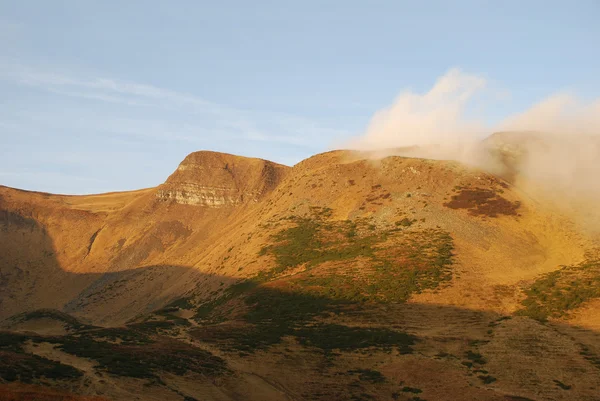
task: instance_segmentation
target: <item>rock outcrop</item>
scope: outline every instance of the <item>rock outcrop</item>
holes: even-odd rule
[[[290,168],[286,166],[261,159],[243,157],[222,153],[206,151],[199,151],[188,155],[163,185],[159,186],[156,195],[162,201],[172,201],[181,204],[215,207],[231,206],[251,202],[257,202],[275,188]]]

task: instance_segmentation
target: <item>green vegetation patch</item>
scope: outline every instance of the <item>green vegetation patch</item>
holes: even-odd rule
[[[299,343],[317,348],[328,354],[335,350],[350,351],[373,347],[388,350],[396,348],[402,353],[410,353],[417,338],[408,334],[387,329],[350,327],[342,325],[317,323],[314,318],[338,311],[352,304],[346,302],[309,294],[303,294],[259,286],[244,296],[246,311],[241,317],[244,325],[209,325],[193,330],[192,334],[203,341],[217,343],[226,349],[248,353],[280,343],[285,336],[295,337]]]
[[[293,222],[294,226],[282,230],[271,238],[274,244],[263,248],[258,255],[270,254],[275,257],[276,267],[269,273],[269,277],[279,274],[298,266],[305,265],[310,268],[326,262],[350,260],[359,257],[374,257],[375,245],[386,240],[388,236],[384,233],[374,234],[363,221],[350,221],[332,222],[324,219],[322,215],[314,215],[310,217],[300,217],[294,216],[288,219]]]
[[[88,336],[68,336],[55,340],[59,344],[59,348],[65,352],[81,357],[93,359],[99,364],[95,367],[115,375],[142,378],[157,378],[161,371],[164,371],[179,375],[191,372],[212,376],[219,375],[227,372],[226,362],[206,351],[195,348],[175,340],[163,340],[150,343],[138,344],[128,344],[99,341]]]
[[[372,221],[365,219],[329,222],[321,215],[317,214],[310,217],[290,217],[295,226],[284,229],[272,237],[274,244],[261,249],[261,255],[269,254],[274,257],[277,266],[271,271],[258,276],[264,282],[292,268],[305,266],[305,272],[293,276],[294,290],[337,299],[358,302],[370,301],[383,302],[405,302],[411,294],[434,288],[452,279],[453,240],[448,233],[439,229],[409,229],[416,221],[404,218],[391,228],[374,231]],[[337,263],[340,267],[324,272],[317,268],[325,262],[349,262],[359,259],[364,262],[359,270],[353,270],[345,264]]]
[[[541,321],[545,321],[549,318],[559,318],[580,306],[586,301],[600,297],[600,258],[595,258],[575,266],[567,266],[553,272],[543,275],[524,291],[527,297],[521,304],[525,307],[517,313]]]
[[[131,324],[130,323],[127,327],[135,330],[141,333],[146,334],[167,334],[171,333],[181,327],[190,327],[191,323],[186,319],[171,315],[167,315],[163,317],[167,320],[147,320],[143,322]]]
[[[52,343],[62,351],[79,357],[92,359],[97,362],[96,368],[115,375],[139,378],[150,378],[157,379],[162,371],[180,375],[192,372],[209,376],[221,375],[228,372],[226,362],[208,352],[167,337],[150,337],[145,330],[152,332],[144,325],[171,323],[169,322],[147,322],[126,327],[85,330],[65,336],[47,336],[31,335],[9,332],[0,332],[0,378],[9,381],[18,380],[28,382],[36,378],[70,379],[81,376],[81,372],[72,367],[24,352],[22,345],[27,341]]]
[[[180,310],[179,307],[170,305],[155,311],[141,322],[133,323],[129,323],[127,327],[144,333],[167,334],[176,334],[184,327],[189,327],[193,324],[187,319],[177,315]]]
[[[65,380],[77,378],[82,376],[82,372],[71,366],[67,365],[35,355],[26,353],[22,345],[27,341],[37,342],[42,341],[42,337],[35,335],[29,335],[11,332],[0,332],[0,379],[11,382],[18,381],[30,383],[43,378],[59,380]]]
[[[359,302],[370,302],[397,303],[406,302],[413,293],[418,293],[428,289],[436,289],[443,283],[451,280],[452,274],[450,267],[452,263],[452,239],[448,234],[437,230],[426,230],[418,232],[407,233],[396,239],[396,247],[377,250],[370,264],[361,266],[360,269],[342,268],[298,274],[292,281],[295,289],[299,291],[318,294],[332,299]]]
[[[359,374],[359,381],[366,381],[372,383],[382,383],[386,381],[386,379],[384,375],[378,371],[369,369],[356,369],[347,371],[350,374]]]
[[[172,308],[173,310],[186,309],[190,309],[194,306],[191,301],[190,298],[183,297],[178,299],[177,299],[166,306],[164,309],[167,309]]]
[[[17,381],[29,383],[42,379],[66,380],[75,379],[80,377],[84,374],[74,367],[41,357],[36,355],[23,353],[0,350],[0,379],[10,382]]]
[[[17,352],[23,352],[22,344],[26,341],[30,339],[30,336],[23,334],[13,332],[5,331],[0,331],[0,350],[6,351]]]
[[[370,219],[330,221],[331,209],[312,208],[308,216],[293,216],[283,219],[289,225],[271,237],[273,243],[260,251],[260,256],[271,255],[275,262],[274,268],[231,286],[209,301],[196,308],[195,320],[204,326],[193,330],[194,336],[204,341],[216,343],[228,350],[246,353],[265,348],[281,342],[284,337],[294,337],[299,343],[317,348],[328,354],[335,350],[348,351],[373,347],[386,350],[396,349],[402,353],[409,353],[417,339],[409,334],[387,329],[354,327],[323,323],[318,319],[347,309],[361,310],[366,303],[399,303],[407,301],[411,294],[438,287],[452,278],[453,241],[448,233],[438,229],[419,229],[415,220],[401,219],[398,224],[379,229]],[[286,275],[289,269],[305,268],[295,275]],[[360,261],[360,268],[352,265],[351,261]]]
[[[255,278],[255,279],[244,280],[232,285],[226,289],[224,291],[221,295],[197,307],[194,319],[199,321],[205,319],[205,320],[209,319],[213,321],[220,321],[224,320],[226,316],[222,313],[218,314],[214,313],[221,307],[225,305],[230,301],[246,293],[258,286],[264,280],[260,280]]]
[[[142,330],[136,329],[136,323],[127,327],[113,327],[82,331],[74,334],[66,338],[83,338],[98,341],[117,343],[127,345],[136,345],[149,344],[155,341],[149,336],[149,333],[144,333]]]
[[[46,318],[55,320],[60,321],[68,325],[72,328],[76,330],[94,328],[94,326],[88,325],[81,322],[74,317],[66,313],[53,309],[40,309],[34,311],[22,313],[14,316],[9,319],[14,323],[23,322],[30,320]]]
[[[319,324],[314,326],[304,327],[295,331],[294,334],[302,345],[314,346],[328,353],[334,350],[347,351],[351,351],[373,347],[386,350],[397,348],[401,354],[410,354],[414,350],[410,347],[416,343],[416,337],[406,333],[378,328],[350,327],[342,325],[332,324]]]

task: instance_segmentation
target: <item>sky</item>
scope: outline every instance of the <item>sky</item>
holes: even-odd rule
[[[397,120],[410,121],[410,129],[417,132],[423,125],[439,127],[455,120],[454,111],[473,124],[456,124],[456,128],[492,127],[558,94],[569,94],[585,105],[600,97],[600,1],[363,1],[182,1],[0,0],[0,184],[24,189],[69,194],[95,193],[151,187],[162,183],[186,155],[196,150],[210,150],[263,158],[290,165],[316,153],[357,143],[363,138],[378,140],[371,132],[388,110],[404,107],[391,124],[382,124],[398,136],[404,135]],[[450,103],[437,101],[440,86],[449,88]]]

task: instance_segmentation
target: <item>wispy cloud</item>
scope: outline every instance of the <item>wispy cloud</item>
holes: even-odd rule
[[[45,90],[61,95],[135,105],[173,107],[188,106],[204,112],[209,112],[217,114],[235,112],[236,110],[224,107],[195,96],[149,85],[101,77],[88,77],[67,75],[67,74],[34,69],[28,66],[12,64],[0,69],[0,76],[15,83]]]
[[[152,130],[148,130],[143,121],[138,120],[139,128],[132,128],[135,119],[128,119],[119,131],[134,135],[167,137],[173,140],[181,140],[194,141],[199,134],[206,133],[206,127],[212,127],[215,134],[224,134],[251,141],[274,142],[292,145],[310,146],[318,144],[325,145],[331,141],[332,137],[347,135],[346,131],[330,128],[308,118],[282,113],[244,110],[212,102],[195,95],[145,84],[102,77],[93,77],[45,71],[27,66],[12,64],[0,68],[0,79],[62,96],[136,107],[157,108],[169,112],[185,113],[197,122],[183,126],[174,122],[170,124],[158,124],[154,121]],[[163,133],[157,133],[157,126],[163,125]],[[173,129],[164,129],[164,125],[171,125]]]
[[[246,110],[209,101],[195,94],[184,93],[161,87],[89,74],[68,72],[3,61],[0,65],[0,89],[5,94],[4,99],[14,99],[0,110],[0,137],[11,145],[0,149],[4,160],[0,168],[0,182],[5,185],[63,193],[89,193],[151,186],[162,182],[186,154],[195,150],[206,149],[265,158],[290,165],[327,147],[333,138],[347,134],[313,119],[291,114],[260,110]]]

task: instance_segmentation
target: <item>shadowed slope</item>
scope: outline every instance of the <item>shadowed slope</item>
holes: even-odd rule
[[[239,288],[235,294],[209,309],[181,301],[146,316],[137,322],[116,328],[86,328],[61,336],[46,336],[34,334],[2,333],[0,351],[26,358],[36,355],[83,369],[85,376],[101,378],[81,388],[67,376],[48,381],[42,378],[42,383],[75,389],[83,395],[99,391],[112,399],[125,400],[134,392],[143,399],[206,399],[233,400],[241,398],[258,400],[301,399],[325,400],[384,399],[412,400],[416,392],[423,399],[456,400],[482,399],[503,401],[516,399],[595,400],[600,380],[600,334],[558,323],[542,324],[534,320],[460,308],[426,304],[343,300],[282,287],[279,278]],[[201,311],[201,320],[187,318],[189,311]],[[228,277],[216,277],[227,283]]]

